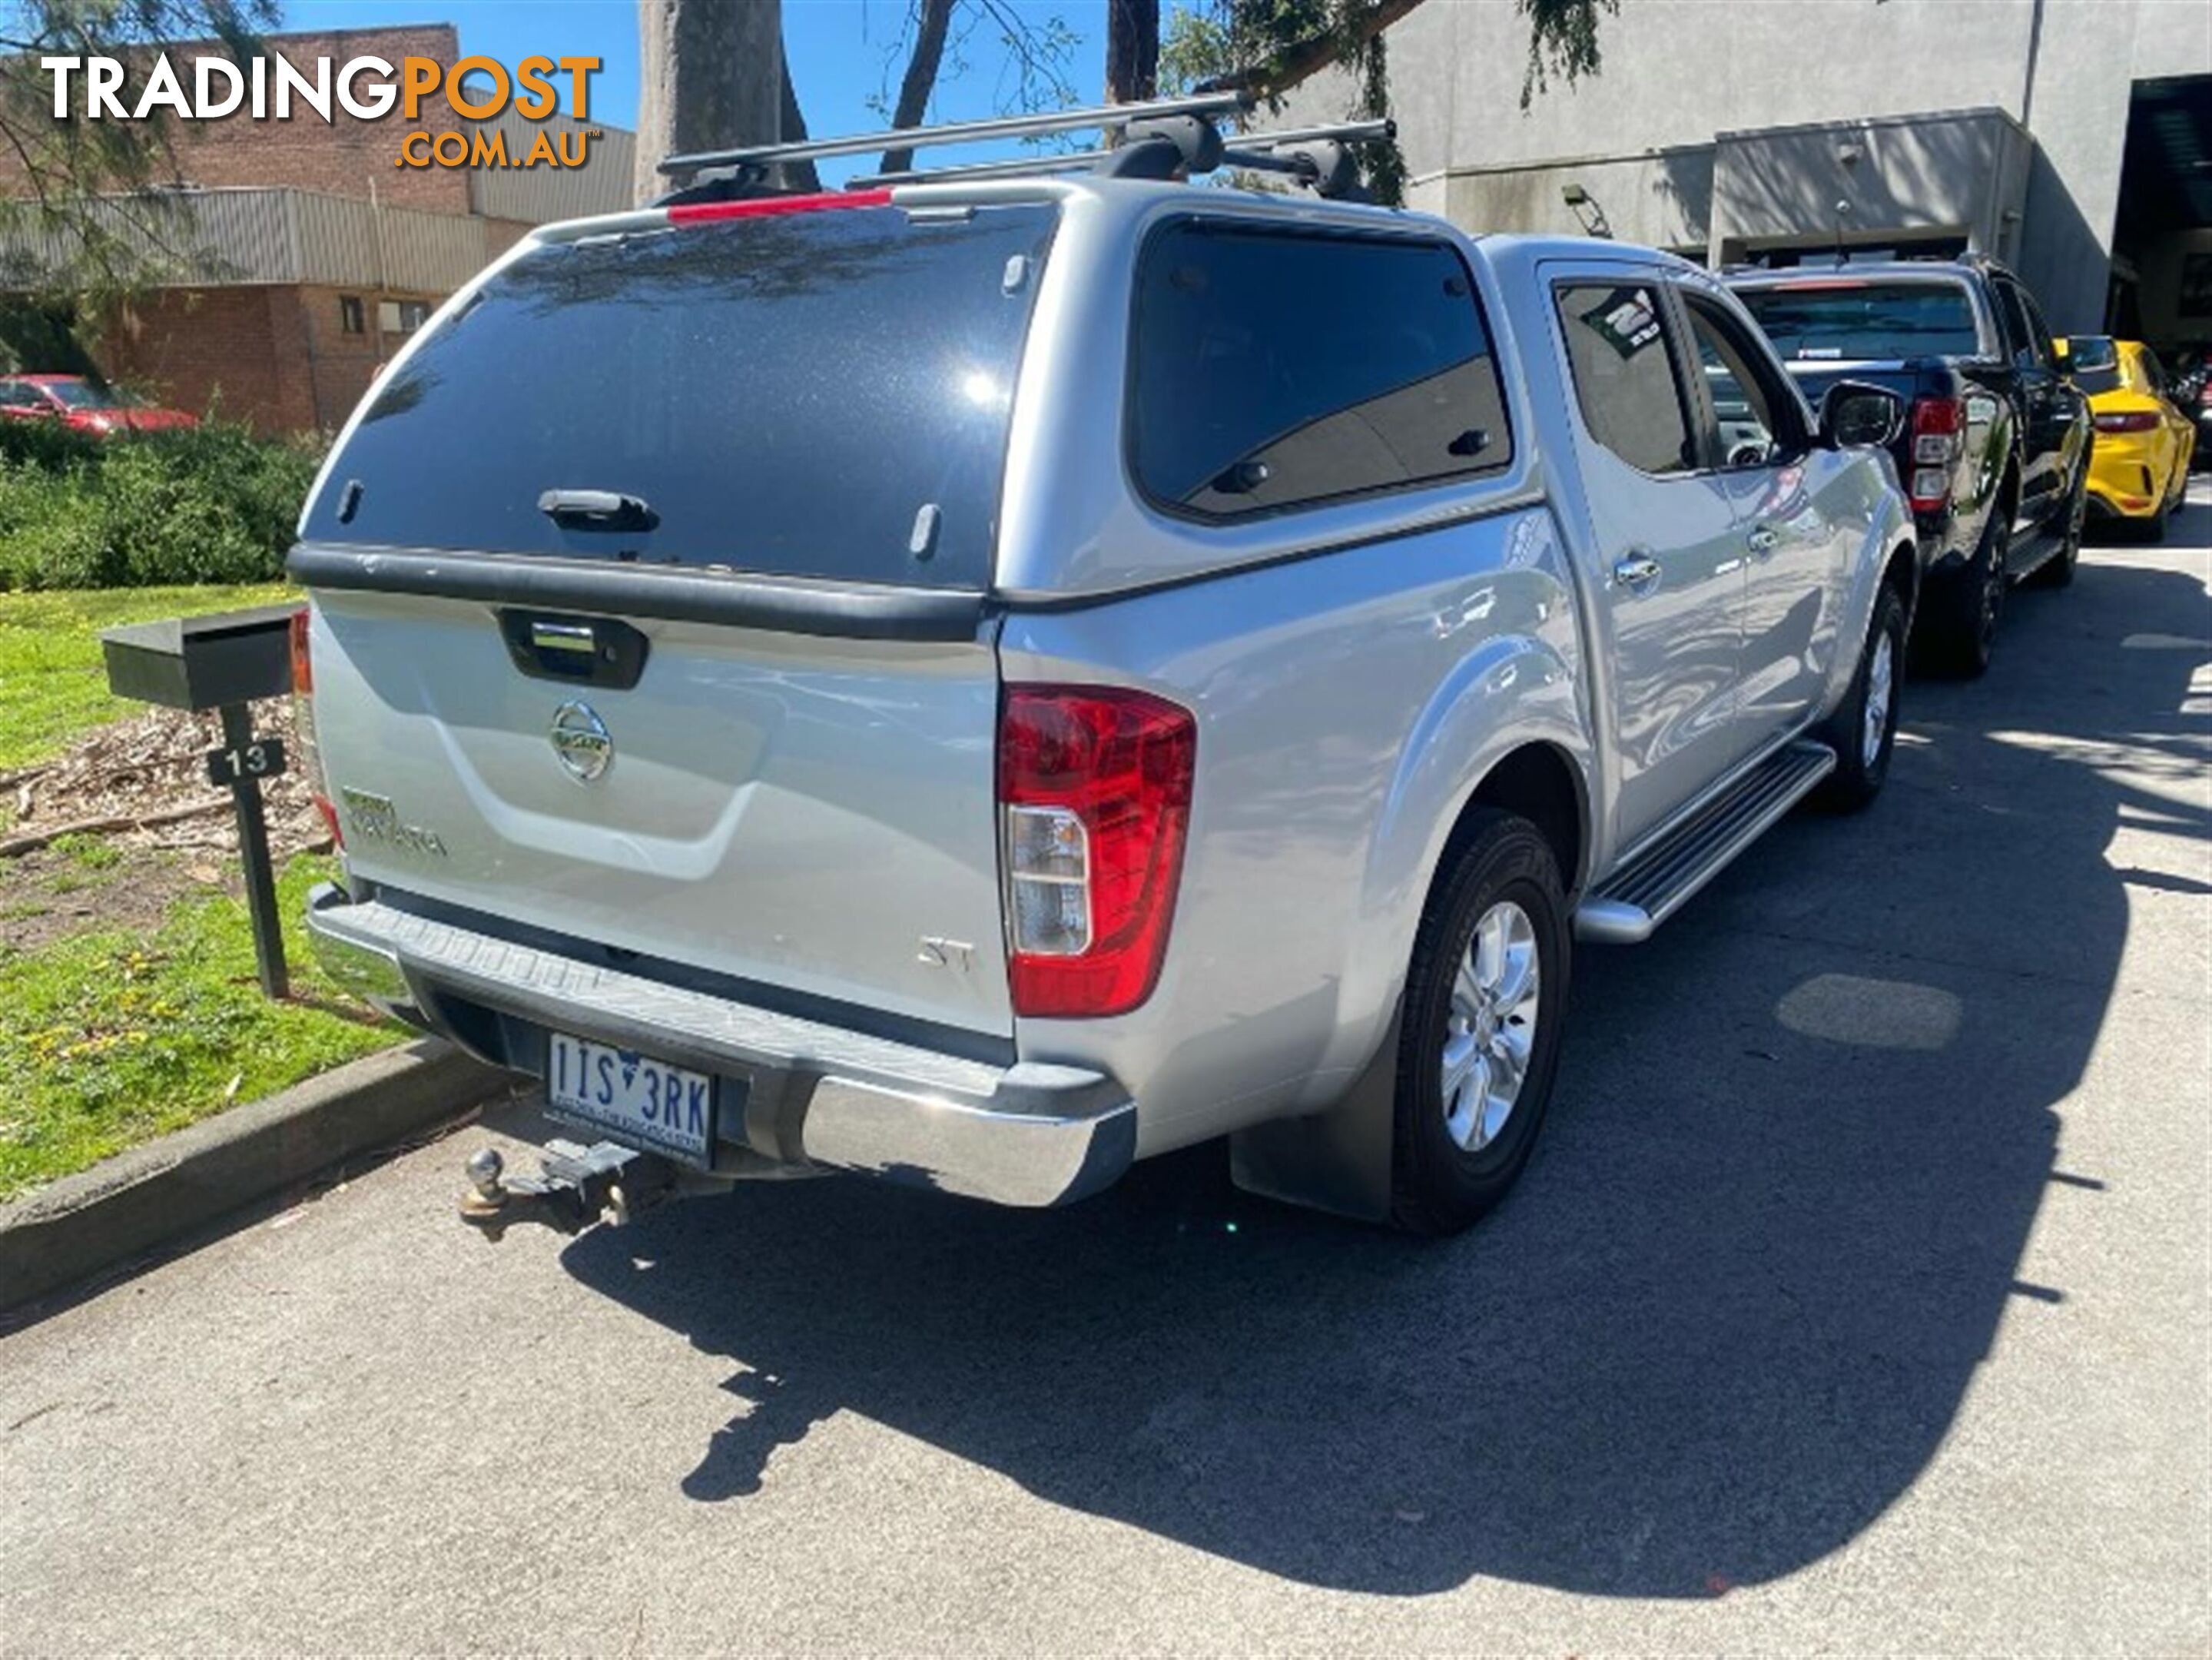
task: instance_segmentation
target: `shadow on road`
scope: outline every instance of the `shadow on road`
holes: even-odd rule
[[[1425,1245],[1267,1204],[1231,1190],[1218,1147],[1150,1163],[1102,1199],[1060,1213],[1006,1213],[850,1179],[762,1186],[583,1236],[563,1257],[578,1278],[738,1365],[727,1388],[744,1403],[690,1468],[655,1472],[704,1501],[755,1491],[817,1421],[850,1410],[1004,1475],[1040,1496],[1311,1584],[1405,1595],[1493,1575],[1582,1591],[1697,1596],[1788,1573],[1851,1539],[1912,1484],[1942,1439],[2008,1307],[2069,1318],[2068,1290],[2017,1280],[2021,1248],[2049,1182],[2099,1190],[2099,1171],[2053,1170],[2058,1109],[2079,1080],[2111,1001],[2129,917],[2125,879],[2106,853],[2122,821],[2205,848],[2202,722],[2182,711],[2203,649],[2123,646],[2147,630],[2207,634],[2203,587],[2172,572],[2103,562],[2066,593],[2018,595],[1991,675],[1976,685],[1916,684],[1891,791],[1861,820],[1792,819],[1644,948],[1583,952],[1553,1123],[1515,1199],[1468,1237]]]

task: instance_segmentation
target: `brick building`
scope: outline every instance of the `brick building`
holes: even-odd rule
[[[388,357],[437,304],[535,224],[627,207],[630,198],[634,137],[596,120],[572,121],[568,76],[556,76],[561,111],[535,124],[508,110],[482,124],[461,121],[441,96],[424,100],[419,120],[356,119],[333,99],[331,122],[296,104],[290,119],[254,121],[240,116],[171,123],[173,179],[161,192],[161,239],[182,259],[184,281],[139,295],[94,331],[92,354],[108,374],[185,410],[215,406],[269,433],[338,426]],[[457,33],[449,24],[295,33],[267,36],[266,47],[312,75],[316,59],[427,58],[449,66],[461,57]],[[502,135],[510,158],[526,155],[541,128],[557,137],[580,128],[595,131],[581,167],[398,166],[410,132]],[[22,260],[56,257],[30,235],[0,235],[6,253]],[[191,60],[216,48],[180,44],[167,55],[189,88]],[[0,192],[21,186],[21,174],[0,161]]]

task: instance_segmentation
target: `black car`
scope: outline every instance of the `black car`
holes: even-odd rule
[[[1923,578],[1914,634],[1924,661],[1970,676],[1986,669],[2006,587],[2016,581],[2069,584],[2078,560],[2093,427],[2089,410],[2031,292],[2009,270],[1983,257],[1951,260],[1889,259],[1728,273],[1729,283],[1767,333],[1810,400],[1838,380],[1873,381],[1905,397],[1910,416],[1890,447],[1918,526]]]

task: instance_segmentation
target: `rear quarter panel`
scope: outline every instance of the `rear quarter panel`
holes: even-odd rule
[[[1415,928],[1445,836],[1480,777],[1512,746],[1550,741],[1587,772],[1589,748],[1581,699],[1581,648],[1565,551],[1548,508],[1533,506],[1077,609],[1011,615],[1001,631],[1001,666],[1009,681],[1099,681],[1137,686],[1182,703],[1198,716],[1197,775],[1186,863],[1161,983],[1144,1007],[1113,1021],[1017,1021],[1023,1058],[1102,1066],[1131,1089],[1140,1105],[1140,1155],[1333,1101],[1376,1049],[1403,983]]]

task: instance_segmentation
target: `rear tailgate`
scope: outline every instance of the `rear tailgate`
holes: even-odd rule
[[[383,885],[582,939],[821,998],[1001,1036],[1010,1032],[993,787],[998,666],[984,610],[1013,386],[1053,210],[1024,205],[926,223],[884,205],[640,228],[532,248],[456,306],[388,375],[341,445],[307,513],[293,568],[311,587],[317,736],[352,870]]]

